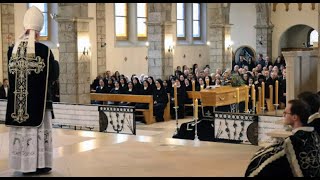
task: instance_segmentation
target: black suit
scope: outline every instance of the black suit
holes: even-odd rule
[[[0,88],[0,99],[7,99],[7,94],[5,90],[3,84]],[[9,92],[9,87],[8,90]]]

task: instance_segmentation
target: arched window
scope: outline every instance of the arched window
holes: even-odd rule
[[[147,38],[147,23],[146,25],[147,17],[147,3],[137,3],[137,34],[138,40],[146,40]]]
[[[193,33],[192,37],[195,39],[201,39],[201,23],[200,25],[201,17],[201,12],[200,3],[193,3],[192,10],[193,8],[193,13],[192,11],[193,17],[192,15],[193,19],[193,27],[192,31]]]
[[[313,46],[314,42],[318,42],[318,32],[316,30],[312,29],[308,34],[308,46]]]
[[[185,27],[186,26],[185,23],[185,3],[177,3],[177,38],[180,39],[184,39],[186,38]]]
[[[179,41],[182,44],[205,44],[207,36],[206,35],[206,3],[177,3],[176,6],[176,22],[177,20],[176,27],[176,35],[179,45]]]
[[[128,38],[128,17],[127,19],[128,11],[128,7],[127,3],[115,3],[115,25],[116,39],[119,40],[127,40]]]
[[[35,6],[43,13],[44,19],[44,24],[43,28],[40,33],[40,40],[49,40],[49,24],[50,18],[48,18],[49,11],[48,4],[49,3],[28,3],[28,8],[33,7],[31,6]]]

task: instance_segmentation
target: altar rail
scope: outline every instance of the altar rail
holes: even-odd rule
[[[153,105],[153,96],[151,95],[138,95],[118,94],[111,94],[95,93],[91,93],[90,96],[91,100],[101,101],[108,102],[106,101],[125,102],[144,103],[148,103],[150,108],[146,109],[135,109],[135,111],[139,111],[143,112],[146,124],[150,124],[155,123],[155,119],[153,115],[153,110],[154,112]],[[170,103],[169,100],[165,108],[163,118],[164,116],[164,121],[169,121],[170,119]],[[169,93],[168,95],[168,101],[170,98]]]

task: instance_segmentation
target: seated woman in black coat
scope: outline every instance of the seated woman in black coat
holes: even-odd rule
[[[187,97],[185,86],[182,86],[179,79],[176,79],[175,82],[177,86],[177,94],[178,102],[177,100],[178,106],[178,119],[183,119],[185,115],[184,113],[185,113],[184,107],[185,101]],[[173,107],[175,106],[174,101],[174,89],[173,87],[170,94],[171,101],[170,102],[170,112],[172,119],[175,119],[175,109]],[[174,87],[174,85],[172,86]]]
[[[161,122],[164,121],[163,114],[164,114],[164,110],[168,101],[168,96],[163,86],[163,82],[161,79],[157,79],[155,82],[156,88],[154,92],[153,91],[154,109],[154,115],[156,116],[156,120],[157,122]]]
[[[133,81],[132,79],[134,93],[132,93],[137,95],[140,94],[141,89],[142,91],[142,86],[138,78],[139,77],[133,77]]]
[[[206,86],[205,82],[203,78],[199,77],[198,79],[198,83],[194,84],[197,85],[195,87],[195,91],[201,91],[201,89],[205,89],[206,87]]]
[[[120,77],[120,89],[123,93],[124,92],[128,90],[127,84],[127,82],[126,78],[122,77]]]
[[[137,95],[138,94],[135,89],[134,90],[133,84],[130,80],[127,84],[128,89],[127,90],[122,92],[122,94],[135,95]],[[133,102],[122,102],[118,105],[127,106],[133,106],[136,104]]]
[[[107,84],[106,87],[107,93],[111,93],[110,92],[114,87],[114,83],[112,78],[110,78],[107,80]]]
[[[167,80],[163,81],[163,86],[167,94],[168,92],[170,94],[172,87],[171,81],[170,80]]]
[[[149,83],[148,80],[144,80],[143,83],[143,88],[140,92],[140,95],[153,95],[153,92]],[[136,109],[147,109],[149,108],[147,103],[137,103],[135,106]]]
[[[114,83],[114,87],[110,92],[110,94],[121,94],[122,91],[120,90],[120,86],[119,82],[115,80]],[[108,104],[113,105],[118,105],[119,103],[120,102],[115,102],[109,101]]]
[[[99,82],[99,86],[96,87],[96,93],[107,93],[107,90],[104,83],[103,79],[100,79]],[[95,104],[103,104],[103,101],[95,101]]]

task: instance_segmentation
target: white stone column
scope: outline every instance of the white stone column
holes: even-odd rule
[[[97,72],[98,74],[106,72],[106,44],[104,44],[106,41],[106,26],[105,7],[105,3],[97,3],[96,6],[96,18],[97,36]]]
[[[58,23],[58,31],[60,48],[59,49],[60,79],[59,77],[60,89],[60,96],[61,102],[75,103],[80,104],[90,104],[90,70],[89,29],[89,21],[93,19],[88,17],[88,8],[87,3],[80,3],[76,4],[66,3],[59,3],[59,11],[57,16],[55,19]]]
[[[214,71],[218,68],[223,68],[221,69],[231,68],[232,70],[232,48],[229,46],[232,40],[231,38],[232,38],[230,34],[231,30],[231,24],[211,24],[209,28],[209,40],[211,44],[210,43],[209,52],[209,64],[211,68],[211,72],[216,72]]]
[[[169,75],[173,74],[173,52],[168,52],[168,47],[172,45],[173,40],[173,36],[172,23],[170,20],[171,8],[171,4],[152,3],[148,3],[148,17],[147,26],[149,47],[148,48],[148,75],[153,77],[155,79],[159,78],[163,79],[167,79]]]
[[[296,51],[282,52],[286,61],[286,99],[286,104],[290,100],[296,98],[299,93],[306,91],[316,92],[319,91],[320,78],[319,74],[320,68],[320,62],[318,57],[318,53],[317,49],[312,51]]]

